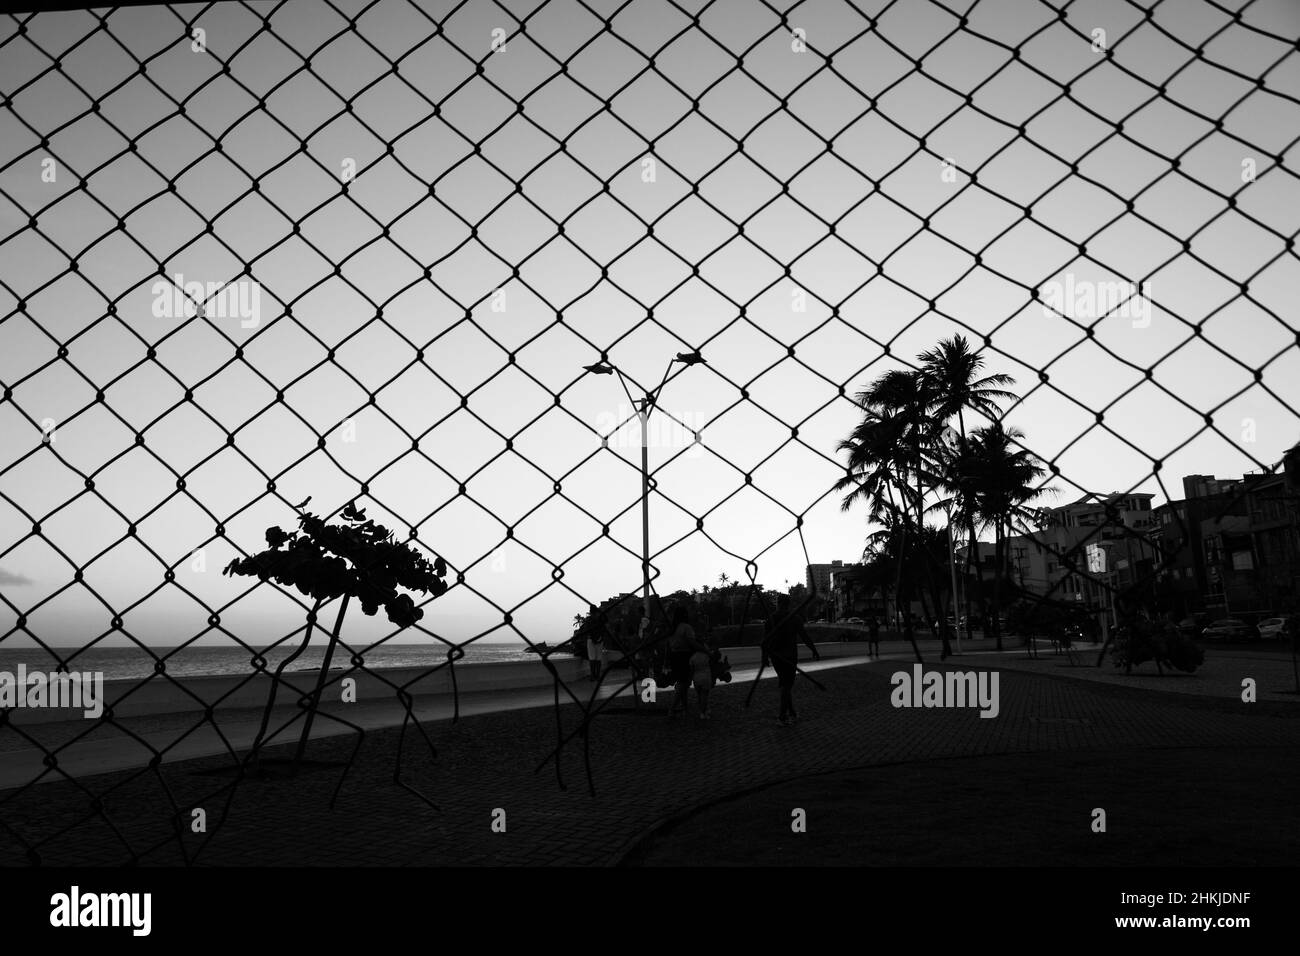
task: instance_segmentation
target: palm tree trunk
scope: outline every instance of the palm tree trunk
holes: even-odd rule
[[[928,620],[937,621],[938,609],[942,607],[938,585],[936,581],[934,563],[927,548],[923,556],[929,593],[932,604],[927,607],[925,588],[921,588],[921,598],[925,615]],[[952,654],[952,650],[946,620],[937,622],[941,639],[941,659],[945,659]]]
[[[1001,623],[1000,620],[1002,571],[1003,567],[1003,553],[1005,545],[1002,523],[1000,518],[995,521],[995,561],[992,610],[989,616],[996,638],[996,650],[1003,650]]]
[[[966,636],[967,640],[972,640],[972,597],[969,585],[971,568],[975,569],[977,580],[982,591],[982,570],[979,565],[978,556],[978,543],[976,535],[974,514],[968,504],[964,509],[968,535],[965,560],[964,579],[966,583],[964,590],[964,607]],[[961,447],[965,450],[967,438],[963,410],[959,406],[958,411],[959,432],[961,437]]]
[[[968,542],[966,558],[968,582],[970,569],[974,568],[974,575],[977,585],[976,592],[983,600],[983,587],[982,564],[980,560],[978,539],[976,535],[974,515],[967,513]],[[972,595],[969,585],[966,590],[965,597],[967,624],[967,638],[971,640],[972,634]]]
[[[927,588],[922,587],[918,589],[918,598],[920,602],[922,611],[922,620],[927,622],[933,620],[931,612],[930,600],[927,596]]]
[[[936,577],[936,569],[933,561],[929,560],[932,556],[927,552],[927,572],[934,611],[930,619],[937,621],[941,640],[941,658],[946,658],[952,655],[951,636],[946,614],[942,610],[944,606],[942,601],[941,588]]]
[[[915,639],[911,625],[910,608],[910,585],[905,588],[904,561],[908,544],[907,530],[910,518],[907,508],[904,490],[906,486],[905,481],[900,493],[903,497],[903,503],[901,507],[895,503],[893,489],[886,485],[887,495],[896,521],[901,521],[896,542],[897,553],[894,595],[896,620],[900,605],[903,606],[902,626],[904,635],[912,648],[918,663],[923,663],[923,658]]]
[[[934,576],[934,568],[929,549],[925,546],[924,529],[924,507],[925,491],[919,440],[916,453],[917,467],[917,497],[918,539],[927,579],[932,593],[935,598],[935,608],[939,607]],[[939,622],[941,639],[941,660],[953,655],[946,620]],[[931,620],[935,620],[925,607],[924,590],[922,590],[923,610]]]
[[[923,663],[923,658],[916,641],[912,626],[910,608],[911,590],[910,573],[905,576],[904,571],[906,549],[908,544],[907,527],[910,519],[905,517],[902,527],[899,546],[897,582],[895,592],[898,598],[895,605],[902,604],[902,615],[904,636],[911,646],[916,657],[918,663]]]

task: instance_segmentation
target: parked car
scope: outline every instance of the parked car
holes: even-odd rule
[[[865,621],[860,617],[850,617],[845,620],[844,623],[849,624],[864,625]]]
[[[1220,619],[1212,623],[1202,631],[1202,637],[1209,639],[1215,639],[1233,641],[1242,641],[1249,640],[1253,635],[1252,629],[1243,622],[1237,619]]]
[[[1259,636],[1261,639],[1272,640],[1280,639],[1284,636],[1287,622],[1285,618],[1277,617],[1272,617],[1260,621],[1258,625]]]
[[[1069,624],[1064,629],[1064,638],[1073,644],[1082,643],[1091,640],[1092,636],[1084,626],[1080,624]]]

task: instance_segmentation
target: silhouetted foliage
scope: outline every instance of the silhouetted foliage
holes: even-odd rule
[[[1000,650],[1002,634],[997,624],[1007,537],[1037,512],[1030,504],[1041,495],[1053,491],[1039,486],[1047,470],[1020,442],[1024,434],[1002,422],[1001,404],[1014,399],[1014,379],[1004,374],[984,375],[984,357],[960,334],[917,356],[918,368],[884,371],[854,397],[863,414],[860,422],[836,450],[849,452],[846,474],[833,488],[846,493],[840,504],[846,512],[858,499],[867,502],[869,521],[883,528],[874,551],[895,557],[894,603],[901,611],[919,599],[928,617],[939,617],[943,658],[951,653],[943,596],[949,574],[947,531],[937,532],[926,524],[926,515],[941,510],[950,523],[965,529],[977,576],[981,566],[974,542],[979,529],[994,531],[996,572],[991,593],[985,596],[982,581],[974,590],[991,603],[989,619]],[[903,633],[920,659],[909,616],[904,616]],[[967,411],[988,420],[988,424],[967,432]]]
[[[343,524],[327,524],[325,520],[309,512],[299,514],[299,531],[287,532],[277,526],[266,529],[267,550],[229,563],[222,574],[258,577],[262,581],[273,580],[286,587],[291,587],[321,603],[346,595],[357,598],[365,615],[374,616],[382,605],[390,622],[402,628],[411,626],[423,617],[423,610],[416,606],[411,596],[400,589],[439,596],[447,591],[445,561],[439,556],[432,563],[410,545],[393,540],[393,531],[366,518],[364,510],[349,502],[340,513]]]

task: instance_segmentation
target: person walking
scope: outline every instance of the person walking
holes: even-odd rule
[[[692,653],[690,660],[693,686],[696,692],[700,720],[708,720],[710,716],[708,704],[710,691],[714,685],[713,664],[713,649],[709,640],[705,635],[698,638],[704,646],[704,650],[697,650]]]
[[[673,609],[671,620],[672,630],[668,639],[668,663],[674,686],[674,700],[669,712],[670,717],[686,712],[686,698],[693,678],[691,661],[692,655],[700,650],[708,654],[708,647],[696,634],[688,619],[689,615],[685,606],[679,605]]]
[[[790,608],[790,601],[787,593],[778,596],[777,612],[773,619],[769,619],[767,632],[761,646],[763,667],[770,662],[777,674],[780,693],[780,708],[779,721],[785,727],[798,718],[793,703],[793,686],[797,670],[798,644],[800,640],[811,650],[813,660],[820,660],[820,654],[804,627],[801,616]]]

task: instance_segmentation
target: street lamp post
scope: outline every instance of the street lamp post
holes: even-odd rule
[[[643,610],[648,629],[650,619],[649,494],[648,432],[650,397],[648,394],[639,405],[638,410],[641,432],[642,528]]]
[[[698,350],[679,354],[670,361],[658,386],[652,391],[638,388],[642,393],[641,399],[633,399],[626,375],[603,356],[601,361],[584,367],[585,371],[595,374],[616,374],[630,402],[637,411],[641,434],[641,455],[642,551],[643,631],[639,638],[643,642],[645,633],[649,631],[651,618],[650,585],[649,504],[650,479],[648,454],[649,442],[649,419],[660,392],[668,382],[674,364],[690,365],[707,364]]]

